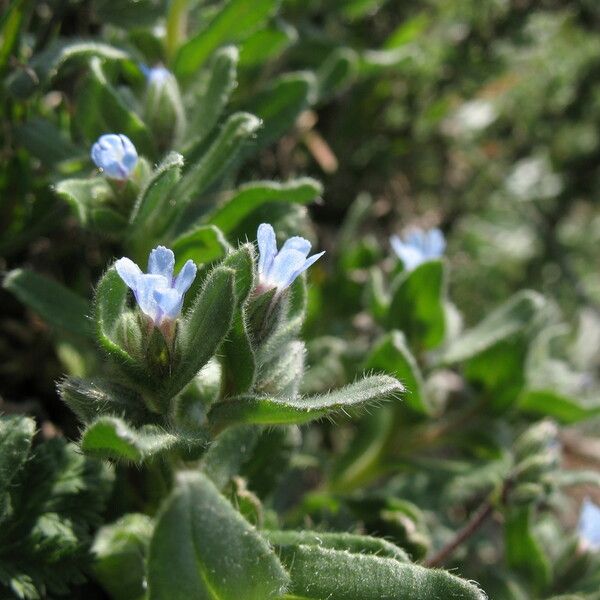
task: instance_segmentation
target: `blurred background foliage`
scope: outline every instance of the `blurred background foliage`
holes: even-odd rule
[[[504,498],[519,489],[519,496],[496,522],[490,521],[445,564],[480,582],[491,598],[567,597],[597,598],[600,570],[591,557],[572,557],[575,541],[560,528],[574,523],[577,500],[596,489],[580,485],[566,496],[556,491],[564,485],[597,482],[600,343],[600,214],[596,195],[600,181],[600,5],[593,0],[288,0],[245,3],[252,8],[238,13],[216,1],[2,0],[0,22],[0,231],[1,270],[26,266],[87,298],[109,260],[136,244],[110,227],[82,227],[82,219],[56,187],[66,179],[93,177],[88,148],[102,132],[127,132],[151,167],[176,148],[190,165],[204,156],[235,112],[247,111],[261,118],[261,125],[214,160],[228,167],[202,184],[202,201],[189,207],[185,219],[206,221],[225,196],[246,182],[313,177],[310,194],[293,205],[274,201],[241,218],[224,234],[230,244],[253,239],[257,223],[269,219],[279,231],[309,235],[329,254],[312,269],[306,335],[309,368],[302,390],[313,394],[349,382],[365,369],[393,372],[412,390],[405,409],[375,408],[369,416],[312,426],[299,441],[296,430],[262,436],[255,459],[241,470],[251,490],[266,497],[288,524],[365,531],[390,538],[419,560],[444,544],[492,490]],[[50,438],[58,431],[76,439],[79,424],[53,391],[62,374],[86,375],[90,352],[68,333],[52,331],[38,311],[25,308],[13,294],[0,289],[0,374],[3,412],[32,413]],[[389,248],[388,235],[414,225],[441,228],[448,241],[444,272],[425,274],[440,287],[429,312],[405,290],[397,305],[409,315],[404,322],[392,310],[403,275]],[[139,63],[167,65],[177,78],[187,122],[198,125],[198,137],[186,139],[151,122]],[[561,466],[585,470],[579,478],[548,464],[523,480],[517,439],[526,428],[546,416],[564,426],[544,435],[562,446]],[[220,63],[227,79],[227,57],[214,52],[228,45],[237,46],[235,71],[217,114],[207,114],[201,100],[212,92],[210,76]],[[272,444],[296,456],[276,490],[257,473]],[[425,333],[410,328],[425,309]],[[445,322],[440,340],[432,332],[438,317]]]

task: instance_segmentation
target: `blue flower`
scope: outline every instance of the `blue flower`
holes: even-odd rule
[[[582,505],[580,515],[578,526],[578,533],[581,540],[587,549],[594,551],[600,551],[600,507],[588,498],[585,498]]]
[[[257,238],[259,250],[259,262],[258,266],[259,282],[259,289],[265,290],[275,288],[280,292],[289,287],[294,280],[322,256],[326,252],[321,252],[308,258],[311,247],[309,240],[296,236],[288,239],[278,252],[275,233],[272,225],[263,223],[258,227]]]
[[[170,79],[172,76],[171,72],[166,68],[164,66],[160,65],[153,67],[149,67],[144,64],[140,64],[140,67],[147,80],[149,85],[156,84],[161,84]]]
[[[135,147],[128,137],[122,134],[105,134],[100,137],[92,147],[91,152],[91,158],[98,168],[102,170],[107,177],[118,180],[124,180],[128,179],[138,160],[138,155]]]
[[[174,277],[175,258],[172,250],[159,246],[150,252],[148,263],[148,273],[144,274],[138,266],[128,258],[122,258],[116,261],[115,266],[118,273],[121,278],[133,292],[141,311],[149,317],[156,326],[160,326],[167,322],[177,319],[182,309],[183,297],[195,279],[197,269],[193,261],[189,260],[184,264],[177,277]]]
[[[436,228],[426,231],[419,229],[415,229],[409,232],[403,239],[396,235],[391,236],[390,241],[392,247],[397,256],[401,259],[406,270],[412,270],[424,262],[441,257],[445,249],[446,243],[442,233],[439,229]]]

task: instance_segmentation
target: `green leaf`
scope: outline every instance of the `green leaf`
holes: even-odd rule
[[[254,32],[242,45],[240,53],[240,64],[244,67],[256,67],[264,65],[268,61],[275,58],[298,39],[298,34],[295,28],[278,18],[277,22],[270,26]]]
[[[21,25],[23,21],[25,0],[12,0],[4,9],[3,13],[0,17],[0,72],[3,71],[12,53],[14,48],[18,42]]]
[[[120,416],[136,424],[144,422],[149,417],[142,398],[139,394],[115,382],[101,378],[89,379],[67,378],[58,384],[58,391],[62,399],[85,424],[103,415]]]
[[[275,554],[267,543],[218,491],[212,482],[200,473],[182,473],[176,488],[159,513],[155,531],[151,542],[148,563],[149,600],[266,600],[280,597],[287,587],[288,577]]]
[[[226,234],[231,232],[242,223],[245,218],[255,210],[264,205],[273,202],[307,204],[315,200],[322,192],[322,184],[311,178],[300,178],[284,183],[277,183],[268,181],[262,182],[254,182],[241,187],[227,200],[219,207],[206,217],[206,222],[218,227]]]
[[[209,263],[217,260],[223,257],[230,248],[229,244],[220,230],[216,227],[212,225],[203,225],[195,228],[177,237],[170,245],[176,257],[176,268],[180,268],[189,259],[199,265]]]
[[[146,459],[171,449],[178,441],[175,436],[154,425],[146,425],[139,429],[135,429],[119,418],[105,416],[97,419],[87,426],[82,435],[81,442],[81,447],[84,452],[100,458],[123,460],[135,462],[141,462]]]
[[[12,479],[19,471],[25,462],[28,456],[35,431],[35,422],[32,418],[19,416],[0,416],[0,497],[4,496]],[[0,518],[3,512],[0,508]]]
[[[230,428],[217,437],[205,453],[202,463],[203,471],[219,489],[223,489],[233,477],[240,474],[243,465],[251,460],[254,449],[258,442],[261,432],[261,427],[249,425],[238,425]]]
[[[126,135],[131,139],[139,153],[153,155],[153,142],[149,131],[145,124],[137,114],[129,108],[123,99],[109,82],[102,69],[99,59],[92,59],[89,72],[78,95],[77,100],[74,123],[81,130],[88,141],[94,141],[101,135],[109,131],[117,131]]]
[[[406,335],[412,346],[428,349],[434,348],[442,342],[445,334],[445,313],[444,308],[445,282],[444,265],[440,260],[424,262],[412,271],[403,274],[393,293],[388,316],[389,327],[402,330]]]
[[[394,376],[406,386],[405,404],[416,412],[422,414],[431,414],[432,408],[425,397],[423,377],[416,361],[408,348],[404,335],[397,331],[392,331],[381,338],[370,353],[363,370],[385,373]]]
[[[297,546],[302,545],[346,551],[351,553],[367,555],[374,555],[394,559],[401,562],[411,563],[410,558],[404,550],[385,540],[370,536],[347,533],[312,531],[264,531],[263,534],[270,543],[277,547]]]
[[[347,450],[335,459],[332,470],[331,479],[331,489],[338,491],[346,491],[356,488],[375,474],[390,440],[396,432],[394,412],[391,407],[386,406],[379,408],[373,413],[360,420],[356,434],[348,446]]]
[[[398,381],[391,377],[381,376],[368,377],[327,394],[305,397],[300,396],[291,398],[246,396],[215,404],[209,414],[209,421],[213,430],[217,432],[235,423],[284,424],[305,423],[336,412],[343,412],[351,407],[379,402],[393,396],[396,396],[405,389]]]
[[[237,75],[237,66],[239,55],[237,48],[230,46],[221,49],[216,52],[208,70],[208,79],[200,89],[191,93],[191,111],[187,126],[184,147],[184,153],[188,155],[194,152],[216,125],[227,104],[236,85]]]
[[[138,383],[148,384],[148,377],[144,370],[117,340],[116,332],[119,319],[126,307],[128,289],[113,265],[104,273],[97,286],[94,309],[97,340],[105,352]]]
[[[68,179],[60,182],[54,186],[55,193],[69,204],[82,226],[86,227],[91,226],[94,222],[94,210],[114,198],[114,194],[108,182],[102,177],[95,177],[90,179]]]
[[[479,324],[466,332],[454,341],[446,350],[443,357],[444,363],[456,363],[464,361],[484,352],[501,341],[512,337],[526,328],[531,322],[533,318],[545,304],[543,297],[533,291],[523,291],[516,294],[505,303],[496,309]]]
[[[130,216],[131,236],[138,245],[144,242],[140,254],[145,255],[160,238],[163,233],[169,228],[176,213],[176,204],[178,200],[174,193],[174,189],[181,176],[181,170],[183,166],[183,157],[178,153],[170,152],[155,170],[144,188],[140,193]]]
[[[331,598],[338,600],[414,600],[435,599],[485,600],[485,594],[474,585],[445,571],[431,569],[385,557],[357,553],[317,546],[301,544],[295,547],[287,546],[281,547],[281,557],[291,576],[292,582],[290,593],[305,600]]]
[[[106,61],[123,61],[130,60],[129,56],[123,51],[107,44],[92,42],[73,42],[59,39],[50,45],[47,50],[36,55],[30,62],[27,69],[16,70],[7,78],[6,85],[11,94],[20,98],[26,98],[35,92],[38,88],[42,88],[59,73],[62,68],[71,63],[75,62],[79,63],[91,57],[99,57]]]
[[[259,0],[249,3],[245,0],[229,0],[222,9],[215,13],[215,17],[194,37],[180,47],[174,62],[174,70],[177,75],[185,78],[194,74],[218,47],[245,39],[254,31],[260,28],[277,7],[277,0]]]
[[[600,403],[597,402],[591,405],[587,405],[576,399],[556,391],[548,389],[526,389],[520,395],[517,401],[519,410],[528,414],[539,416],[545,416],[550,417],[566,425],[576,423],[591,418],[600,414]]]
[[[261,123],[259,119],[250,113],[238,112],[230,116],[216,138],[199,161],[191,166],[184,176],[177,188],[176,194],[180,199],[180,203],[188,203],[199,196],[212,184],[222,177],[236,161],[245,145],[254,135]]]
[[[215,353],[230,329],[236,304],[235,287],[235,273],[232,269],[218,267],[207,276],[203,288],[189,310],[179,324],[178,347],[180,358],[179,362],[174,368],[172,376],[166,383],[165,395],[171,398],[184,388]]]
[[[220,352],[223,371],[223,397],[234,396],[249,392],[255,382],[256,368],[256,360],[247,325],[243,304],[254,287],[254,244],[246,244],[238,250],[229,254],[223,262],[222,266],[235,269],[235,284],[237,301],[239,308],[235,313],[232,326]]]
[[[51,326],[61,333],[65,331],[72,334],[86,338],[91,338],[93,330],[90,318],[91,308],[88,302],[64,286],[46,277],[25,269],[15,269],[6,275],[3,282],[3,287],[12,293],[25,305],[37,313]]]
[[[317,86],[319,99],[326,99],[342,91],[350,85],[355,78],[358,72],[358,57],[355,51],[350,48],[336,48],[325,60],[320,67],[317,73]]]
[[[263,126],[257,135],[256,143],[259,148],[264,147],[279,139],[282,135],[291,129],[301,112],[307,108],[314,100],[316,87],[316,81],[314,75],[308,71],[282,75],[251,101],[248,110],[259,117],[263,121]]]
[[[518,571],[532,582],[536,591],[541,592],[550,581],[550,564],[540,543],[536,538],[532,530],[533,509],[530,505],[526,507],[510,507],[505,522],[505,540],[507,561],[510,567]]]
[[[91,550],[96,559],[93,566],[94,573],[102,585],[114,600],[138,600],[144,597],[145,589],[145,562],[150,540],[153,530],[153,522],[151,518],[142,514],[132,513],[126,515],[114,523],[102,527],[98,532]]]
[[[47,167],[56,169],[59,163],[81,157],[81,150],[74,145],[64,132],[50,120],[39,117],[33,117],[15,129],[15,136],[17,140],[21,144]]]

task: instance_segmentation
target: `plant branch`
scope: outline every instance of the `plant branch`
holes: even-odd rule
[[[453,554],[456,549],[476,532],[493,512],[493,506],[491,500],[486,500],[478,509],[466,525],[456,533],[454,537],[443,547],[440,550],[425,561],[424,565],[428,567],[434,567],[439,566],[445,562],[447,558]]]

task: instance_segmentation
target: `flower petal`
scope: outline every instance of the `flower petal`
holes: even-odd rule
[[[129,258],[123,257],[116,261],[115,264],[116,271],[129,288],[135,291],[137,287],[139,277],[142,275],[141,269],[131,260]]]
[[[175,289],[171,288],[165,289],[156,289],[153,293],[153,298],[158,309],[158,317],[159,321],[163,321],[164,319],[175,320],[180,314],[183,302],[183,295]]]
[[[188,260],[184,265],[180,271],[175,281],[173,286],[180,294],[184,294],[188,290],[192,284],[196,276],[197,268],[195,264],[192,260]]]
[[[269,224],[264,223],[258,226],[257,239],[259,250],[258,274],[268,274],[273,264],[273,262],[277,254],[277,246],[275,233],[273,227]]]
[[[412,270],[425,261],[425,257],[419,248],[407,243],[405,243],[397,236],[391,236],[390,242],[395,253],[402,261],[405,269],[408,271]]]
[[[443,234],[440,229],[436,228],[430,230],[427,234],[427,255],[431,258],[437,258],[443,255],[446,246],[446,242]]]
[[[301,268],[296,271],[293,275],[292,280],[291,278],[290,284],[303,272],[305,271],[321,257],[326,253],[323,250],[322,252],[315,254],[307,259],[305,261]]]
[[[293,249],[279,252],[273,261],[272,266],[264,280],[265,283],[276,286],[278,289],[282,290],[289,286],[295,277],[297,272],[301,272],[306,259],[303,253]]]
[[[578,528],[578,532],[583,541],[593,550],[600,550],[600,507],[588,498],[585,498],[582,505]]]
[[[307,257],[310,251],[311,247],[311,243],[303,237],[295,236],[288,239],[284,244],[280,252],[291,249],[296,250],[304,254],[305,257]]]
[[[160,318],[160,311],[155,296],[155,292],[170,289],[170,282],[164,277],[160,275],[148,274],[142,274],[138,279],[138,284],[136,292],[136,298],[139,306],[143,313],[150,317],[156,324]]]
[[[163,246],[159,246],[152,250],[149,255],[148,266],[148,274],[161,275],[171,281],[173,276],[175,261],[174,253],[169,249]]]

